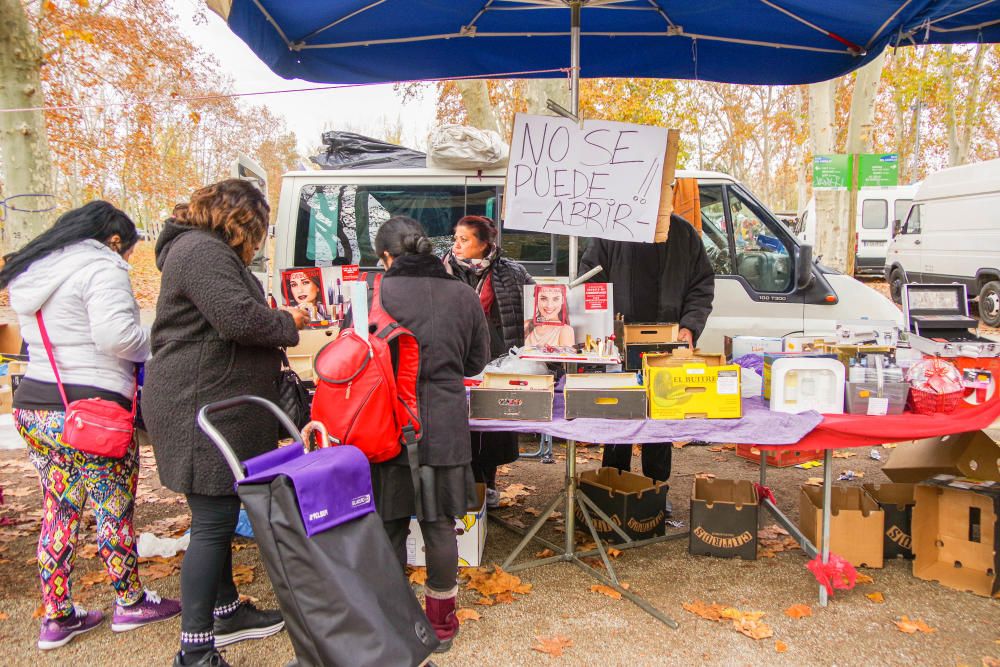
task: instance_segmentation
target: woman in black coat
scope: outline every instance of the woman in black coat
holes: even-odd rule
[[[448,650],[459,626],[454,611],[457,592],[458,551],[455,530],[455,517],[464,515],[477,498],[470,462],[468,414],[464,377],[479,374],[489,361],[489,338],[485,317],[474,291],[448,274],[432,252],[432,246],[419,222],[399,215],[383,224],[375,237],[375,250],[387,269],[381,284],[382,308],[416,336],[420,350],[420,370],[416,385],[422,430],[419,448],[421,465],[434,468],[435,517],[427,516],[420,522],[427,558],[426,612],[441,643],[438,651]],[[376,506],[402,565],[406,563],[406,539],[411,515],[416,514],[414,491],[405,451],[393,460],[372,466],[372,480]]]
[[[185,494],[192,515],[190,544],[181,571],[182,622],[181,651],[175,658],[174,665],[225,665],[215,647],[279,632],[284,623],[278,611],[257,611],[250,603],[241,603],[232,579],[231,543],[241,504],[234,491],[234,477],[218,450],[196,425],[196,412],[208,403],[249,393],[275,401],[281,361],[280,347],[298,344],[298,331],[309,321],[307,312],[299,310],[274,310],[268,307],[262,287],[247,267],[266,235],[269,209],[263,195],[248,182],[232,179],[196,190],[187,206],[178,206],[156,242],[156,262],[163,275],[152,332],[152,359],[147,363],[142,403],[144,421],[153,444],[161,482],[172,491]],[[252,407],[221,412],[216,423],[242,461],[277,447],[278,427],[272,416]]]
[[[495,359],[524,344],[524,313],[523,308],[524,286],[535,282],[522,265],[503,256],[497,242],[498,232],[494,221],[481,216],[465,216],[459,220],[455,227],[453,247],[444,258],[445,269],[475,289],[488,322],[490,333],[491,358]],[[487,506],[498,507],[499,496],[496,490],[496,475],[498,466],[515,461],[519,455],[517,434],[513,433],[489,433],[475,432],[471,434],[472,464],[477,482],[487,484]]]

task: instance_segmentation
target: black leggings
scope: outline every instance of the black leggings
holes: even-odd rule
[[[213,639],[214,610],[233,605],[239,599],[232,572],[232,540],[238,520],[241,503],[237,496],[212,496],[187,494],[187,501],[192,515],[190,543],[184,558],[181,571],[182,631],[182,649],[212,645]]]
[[[424,539],[427,568],[427,587],[437,592],[448,592],[457,586],[458,550],[454,519],[449,518],[433,522],[420,522],[420,529]],[[410,518],[402,518],[383,522],[386,532],[401,564],[405,567],[407,559],[406,541]]]
[[[672,455],[672,443],[652,443],[641,445],[641,452],[642,474],[656,481],[668,481],[671,473]],[[602,457],[602,465],[606,467],[613,467],[626,472],[631,470],[632,445],[605,445]]]

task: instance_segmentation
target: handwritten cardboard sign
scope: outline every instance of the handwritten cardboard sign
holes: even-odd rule
[[[515,118],[505,192],[507,198],[505,226],[514,229],[618,240],[652,242],[656,227],[667,135],[665,128],[587,119],[582,127],[563,117],[518,114]]]

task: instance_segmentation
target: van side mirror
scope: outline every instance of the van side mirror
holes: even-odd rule
[[[902,221],[898,219],[894,219],[892,227],[892,237],[894,238],[900,234],[902,226]]]
[[[804,244],[797,247],[795,258],[795,269],[796,289],[800,291],[807,289],[811,284],[813,280],[813,247],[808,244]]]

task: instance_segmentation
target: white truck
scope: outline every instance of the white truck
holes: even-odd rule
[[[703,243],[716,271],[714,309],[699,344],[704,349],[721,352],[725,335],[781,336],[798,333],[833,333],[836,320],[870,319],[901,321],[901,313],[888,299],[852,278],[826,268],[812,260],[811,247],[802,245],[744,185],[724,173],[701,171],[677,171],[677,178],[696,179],[699,187]],[[453,224],[466,213],[497,218],[501,216],[505,174],[503,170],[480,172],[414,168],[408,169],[352,169],[290,172],[284,175],[277,209],[271,293],[280,295],[279,272],[286,268],[358,263],[364,270],[377,270],[373,242],[377,229],[390,215],[405,214],[422,222],[440,255],[451,245]],[[509,229],[501,225],[501,244],[506,255],[522,263],[531,273],[542,277],[568,274],[568,238]]]
[[[1000,158],[942,170],[928,176],[918,189],[907,217],[890,244],[883,270],[893,298],[898,304],[905,283],[961,283],[966,285],[969,295],[977,300],[980,318],[987,326],[1000,327]]]

